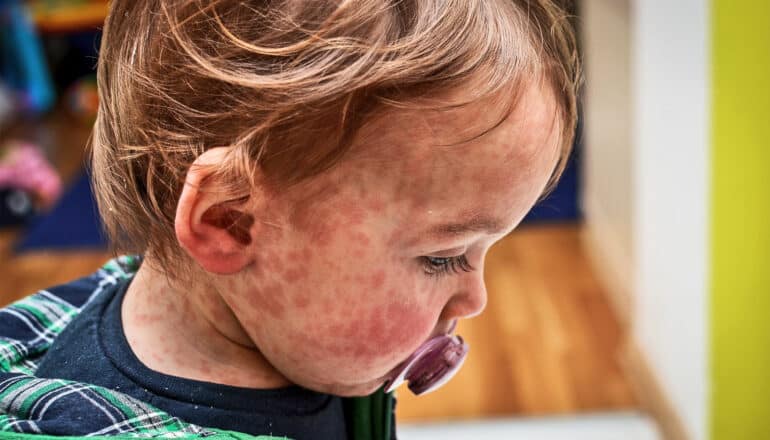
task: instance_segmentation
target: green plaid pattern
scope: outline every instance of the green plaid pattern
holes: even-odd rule
[[[91,276],[96,286],[84,304],[74,304],[47,291],[42,290],[7,307],[0,310],[0,321],[11,329],[10,335],[0,333],[0,372],[17,373],[32,375],[37,368],[37,362],[45,353],[59,334],[90,300],[100,294],[107,287],[115,285],[118,281],[132,277],[138,267],[140,258],[132,256],[125,256],[111,260]],[[15,332],[14,322],[18,328]]]
[[[128,256],[111,260],[87,280],[96,287],[87,298],[71,301],[44,290],[0,310],[0,415],[0,439],[29,440],[42,440],[48,436],[79,436],[119,438],[161,438],[188,439],[204,437],[210,439],[270,439],[275,437],[256,437],[245,434],[208,429],[186,423],[150,405],[118,392],[93,385],[63,380],[33,377],[39,361],[62,331],[89,301],[97,296],[108,287],[133,276],[140,263],[140,258]]]

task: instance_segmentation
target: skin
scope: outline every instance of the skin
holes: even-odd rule
[[[171,375],[242,387],[273,388],[295,384],[318,391],[347,396],[369,394],[381,386],[389,373],[430,337],[447,332],[454,321],[478,315],[487,303],[483,276],[484,258],[489,248],[516,227],[541,194],[559,157],[559,127],[553,95],[540,85],[530,85],[523,90],[516,107],[500,124],[479,137],[500,119],[504,106],[493,99],[450,111],[392,111],[366,125],[357,136],[351,155],[329,171],[286,191],[273,191],[262,185],[237,213],[247,218],[237,232],[218,219],[226,216],[215,191],[198,191],[206,171],[192,166],[177,212],[176,229],[180,244],[195,263],[189,275],[197,282],[185,286],[170,279],[148,258],[129,288],[122,310],[126,335],[137,357],[150,368]],[[489,230],[443,233],[430,232],[440,224],[465,222],[471,219],[494,218],[497,224]],[[431,265],[425,257],[455,257],[464,255],[472,269],[440,273],[440,265]],[[215,164],[224,157],[225,149],[212,149],[199,159],[199,164]],[[451,96],[464,99],[464,90]]]

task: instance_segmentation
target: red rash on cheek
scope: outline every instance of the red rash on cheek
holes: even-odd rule
[[[407,306],[399,304],[391,304],[386,306],[373,309],[366,312],[354,312],[348,321],[326,324],[323,328],[325,335],[316,345],[319,350],[313,355],[319,359],[324,359],[324,353],[353,360],[356,365],[376,363],[378,359],[391,356],[395,352],[416,344],[425,332],[425,318]]]
[[[294,306],[300,309],[304,309],[307,308],[310,303],[310,296],[308,295],[298,294],[293,300],[293,302]]]
[[[284,264],[283,257],[282,259],[283,254],[280,254],[274,251],[268,251],[260,260],[256,262],[257,267],[262,271],[268,273],[279,273],[279,271],[283,270]]]
[[[369,246],[371,241],[368,235],[362,232],[355,232],[352,237],[353,242],[360,245],[365,246]]]
[[[283,303],[284,295],[282,288],[278,285],[266,285],[259,289],[257,294],[250,296],[248,300],[250,305],[253,309],[262,311],[276,319],[281,319],[285,314],[285,307]]]
[[[370,244],[371,240],[367,234],[360,232],[356,232],[351,235],[350,241],[350,249],[352,254],[355,258],[360,259],[364,258],[367,254],[370,248]]]
[[[324,300],[320,305],[321,311],[324,317],[328,317],[331,316],[335,308],[335,303],[331,300]]]
[[[420,323],[428,322],[421,315],[408,306],[403,304],[393,303],[388,306],[386,313],[387,319],[390,325],[390,332],[393,343],[399,346],[406,343],[411,339],[421,334],[421,328]],[[432,326],[432,323],[427,324]]]
[[[380,270],[370,277],[370,287],[373,289],[379,289],[381,288],[383,284],[385,279],[385,275],[384,271]]]
[[[282,271],[282,279],[288,283],[295,283],[299,281],[304,280],[308,275],[308,270],[301,267],[297,268],[293,268],[287,269]]]
[[[385,202],[381,198],[377,197],[371,197],[366,205],[368,209],[377,214],[382,214],[385,209]]]
[[[390,341],[390,335],[383,331],[385,327],[385,318],[379,310],[374,310],[369,317],[367,327],[363,333],[366,337],[372,347],[385,347]]]
[[[330,245],[333,241],[334,236],[336,232],[336,228],[325,225],[317,230],[319,231],[314,234],[313,239],[315,244],[321,247],[325,247]]]

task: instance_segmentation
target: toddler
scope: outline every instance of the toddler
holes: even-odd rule
[[[487,301],[482,272],[487,249],[511,231],[562,171],[573,139],[577,69],[573,34],[559,6],[549,0],[113,0],[101,43],[98,77],[100,104],[91,142],[93,183],[101,215],[116,252],[142,256],[117,258],[91,277],[45,291],[4,311],[0,333],[5,338],[5,376],[0,376],[0,409],[16,432],[68,435],[222,436],[269,435],[297,439],[394,438],[392,391],[405,380],[417,395],[436,388],[458,369],[469,347],[453,331],[458,320],[479,314]]]

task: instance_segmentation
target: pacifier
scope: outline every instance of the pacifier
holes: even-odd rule
[[[408,381],[408,388],[416,395],[426,394],[437,389],[447,382],[457,373],[467,357],[469,347],[460,336],[447,334],[432,338],[424,343],[405,361],[392,371],[388,380],[385,385],[385,392],[391,392],[397,388],[406,381]]]

